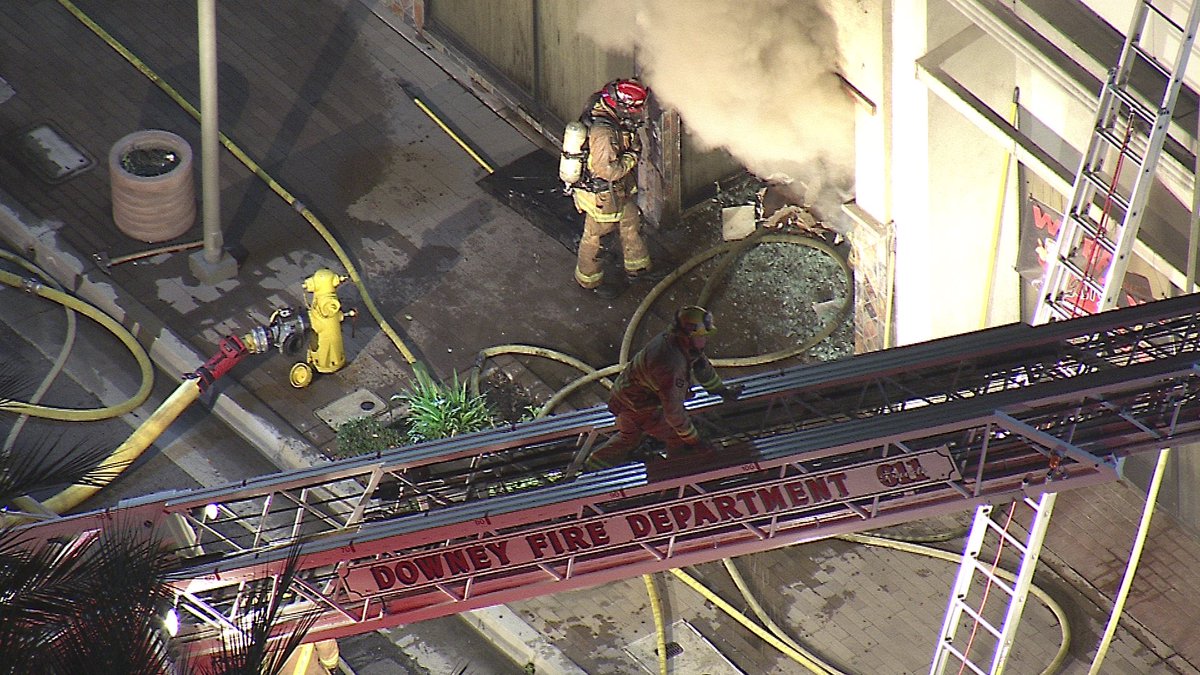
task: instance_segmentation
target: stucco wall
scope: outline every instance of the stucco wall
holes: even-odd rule
[[[593,92],[610,79],[635,75],[639,69],[632,55],[603,49],[579,30],[583,3],[569,1],[499,0],[495,2],[456,2],[452,0],[426,0],[426,29],[447,39],[476,60],[489,72],[500,77],[533,103],[529,109],[551,133],[559,133],[566,120],[574,119]],[[698,148],[685,133],[681,143],[682,167],[681,190],[685,203],[698,201],[710,192],[713,181],[728,175],[737,168],[724,152]]]

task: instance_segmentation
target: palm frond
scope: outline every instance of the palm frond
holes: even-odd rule
[[[61,672],[106,672],[157,675],[166,672],[170,660],[164,634],[159,629],[159,619],[163,608],[170,606],[173,595],[167,583],[168,574],[177,566],[175,560],[155,533],[131,524],[118,524],[105,529],[86,553],[89,575],[84,581],[80,602],[69,616],[66,633],[69,639],[63,641],[54,654]]]
[[[24,370],[20,362],[9,356],[0,358],[0,406],[15,401],[20,397],[34,388],[32,379]]]
[[[4,530],[0,534],[0,669],[15,664],[9,672],[105,672],[159,675],[170,671],[171,660],[165,639],[157,625],[158,609],[171,603],[166,578],[174,563],[155,536],[138,528],[117,524],[100,533],[68,541],[31,544],[21,539],[18,531]]]
[[[0,649],[17,640],[53,641],[60,630],[65,617],[74,611],[80,596],[80,589],[90,583],[89,578],[94,572],[87,567],[87,541],[78,541],[32,545],[16,530],[10,527],[0,531]]]
[[[161,628],[160,614],[151,608],[123,603],[106,607],[96,607],[70,618],[62,638],[52,648],[53,672],[70,673],[118,673],[132,675],[163,675],[172,671],[173,658],[165,635]]]
[[[100,467],[113,449],[80,443],[65,449],[58,444],[58,439],[44,433],[25,442],[20,440],[7,452],[0,451],[0,504],[8,503],[18,497],[40,491],[74,484],[98,486],[105,485],[118,475],[123,466],[116,464]]]
[[[298,597],[291,589],[297,578],[300,559],[300,547],[298,541],[290,550],[283,569],[273,583],[260,583],[252,587],[244,605],[243,615],[247,623],[245,629],[226,638],[211,666],[200,671],[204,675],[274,675],[279,672],[321,615],[320,608],[314,607],[302,610],[297,615],[288,608],[288,603]],[[285,635],[280,635],[279,624],[285,609],[289,609],[286,621],[290,631]]]

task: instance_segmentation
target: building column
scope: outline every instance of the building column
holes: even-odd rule
[[[917,77],[916,62],[927,50],[927,0],[893,0],[890,15],[890,37],[892,44],[891,82],[892,100],[885,110],[891,119],[892,143],[889,160],[891,181],[890,205],[896,240],[894,319],[897,344],[902,345],[925,340],[930,337],[935,315],[941,308],[939,303],[931,301],[937,298],[939,276],[932,266],[930,245],[936,245],[930,213],[929,128],[929,91]]]

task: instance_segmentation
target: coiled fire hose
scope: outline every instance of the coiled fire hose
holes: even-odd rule
[[[153,368],[147,353],[130,332],[119,323],[97,308],[71,295],[4,270],[0,270],[0,282],[13,288],[24,291],[59,304],[91,319],[113,334],[127,348],[138,364],[141,380],[140,388],[129,398],[120,404],[92,409],[77,409],[46,406],[18,401],[0,401],[0,411],[60,421],[96,421],[116,417],[134,410],[148,398],[153,384]]]

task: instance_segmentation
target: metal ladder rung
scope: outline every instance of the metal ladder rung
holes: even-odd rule
[[[1160,63],[1154,56],[1142,48],[1138,45],[1132,45],[1132,50],[1140,57],[1142,61],[1148,64],[1163,75],[1169,80],[1174,77],[1174,73],[1165,66]]]
[[[1117,63],[1102,86],[1095,111],[1095,119],[1070,200],[1062,211],[1066,216],[1054,242],[1054,254],[1044,270],[1032,324],[1037,325],[1060,318],[1068,319],[1115,307],[1153,182],[1153,177],[1200,26],[1200,2],[1188,2],[1187,19],[1181,26],[1150,0],[1137,0]],[[1024,504],[1033,507],[1035,517],[1028,523],[1027,547],[1012,587],[1014,591],[1001,627],[1002,637],[995,646],[989,673],[1002,673],[1009,657],[1054,507],[1056,492],[1043,492],[1039,498],[1023,497]],[[943,675],[952,656],[982,675],[953,645],[964,610],[961,602],[970,595],[977,568],[968,563],[968,554],[977,556],[989,527],[982,526],[991,518],[991,505],[979,506],[976,513],[943,624],[941,639],[935,651],[929,675]],[[1180,43],[1168,66],[1139,45],[1152,12],[1177,31]],[[1130,79],[1139,58],[1167,77],[1160,99],[1147,104],[1135,96]],[[1084,274],[1064,250],[1078,249],[1081,232],[1101,249],[1092,248],[1091,253],[1107,250],[1111,256],[1099,279]],[[1126,157],[1138,166],[1126,196],[1119,193]],[[1117,148],[1119,160],[1111,172],[1110,186],[1100,176],[1101,165],[1112,154],[1110,148]],[[1095,293],[1097,303],[1084,308],[1079,300],[1089,293]],[[1099,223],[1092,223],[1092,209],[1104,209]],[[1097,205],[1097,191],[1104,196],[1102,204]],[[1074,308],[1065,300],[1074,296]]]
[[[1040,515],[1042,507],[1039,501],[1033,499],[1027,496],[1024,496],[1021,501],[1035,513]]]
[[[1139,118],[1152,125],[1155,123],[1158,117],[1158,112],[1143,103],[1125,91],[1110,84],[1105,87],[1111,94],[1122,102],[1126,108]]]
[[[946,651],[955,656],[964,666],[968,668],[977,675],[988,675],[987,671],[982,669],[969,660],[965,654],[951,644],[946,644],[945,647]]]
[[[1010,596],[1015,593],[1015,588],[998,577],[989,569],[989,566],[980,561],[976,557],[971,560],[975,570],[982,576],[990,580],[991,584],[997,587],[1006,594]],[[1025,547],[1022,545],[1022,556],[1025,552]]]
[[[1085,216],[1082,216],[1077,213],[1073,213],[1069,218],[1070,223],[1081,230],[1086,235],[1087,239],[1098,244],[1106,251],[1113,255],[1116,255],[1117,243],[1105,234],[1101,234],[1098,224]]]
[[[1099,283],[1093,278],[1087,276],[1081,268],[1069,259],[1060,257],[1058,262],[1068,270],[1085,287],[1095,292],[1098,296],[1103,294],[1103,285]]]
[[[961,650],[955,646],[956,636],[970,628],[970,636],[962,635],[960,645],[968,651],[981,624],[995,642],[988,673],[998,673],[1002,671],[1015,639],[1019,618],[1026,601],[1055,500],[1055,493],[1044,493],[1035,501],[1027,496],[1009,506],[1015,510],[1021,503],[1031,508],[1034,516],[1027,529],[1025,542],[1021,545],[1022,557],[1011,584],[1002,580],[991,565],[985,566],[978,557],[985,548],[996,551],[998,557],[1016,538],[1007,529],[1008,525],[1019,525],[1012,511],[999,522],[992,518],[993,510],[990,504],[978,507],[962,556],[961,562],[930,670],[931,675],[945,674],[950,659],[957,659],[959,663],[969,664]],[[982,616],[990,600],[988,592],[1001,590],[1008,595],[1003,621],[997,626]],[[987,545],[988,540],[1000,548],[993,549]],[[967,606],[968,598],[979,607]]]
[[[1122,213],[1128,213],[1130,209],[1130,203],[1129,199],[1120,193],[1112,189],[1111,185],[1103,180],[1099,174],[1092,170],[1086,170],[1083,173],[1085,180],[1094,188],[1093,192],[1101,194],[1106,198],[1111,200],[1120,209]]]
[[[984,628],[996,638],[999,639],[1002,635],[1001,631],[985,619],[973,608],[967,605],[963,601],[959,600],[960,610],[966,613],[978,624]]]
[[[1186,33],[1185,28],[1174,20],[1162,10],[1149,0],[1145,0],[1145,6],[1152,11],[1163,20],[1169,24],[1180,33]],[[1146,21],[1143,19],[1143,28],[1144,28]]]
[[[1060,300],[1054,299],[1047,299],[1043,302],[1047,309],[1059,318],[1065,320],[1084,316],[1086,313],[1078,311],[1078,308],[1072,308],[1072,312],[1061,306]]]
[[[1102,138],[1112,147],[1125,156],[1137,163],[1139,166],[1143,164],[1145,159],[1144,155],[1137,153],[1132,145],[1123,145],[1121,139],[1118,138],[1110,129],[1096,129],[1096,134]]]
[[[989,526],[1005,543],[1017,547],[1023,556],[1027,548],[1022,542],[1007,532],[1005,528],[995,521],[990,521]],[[989,572],[987,576],[992,576]]]

